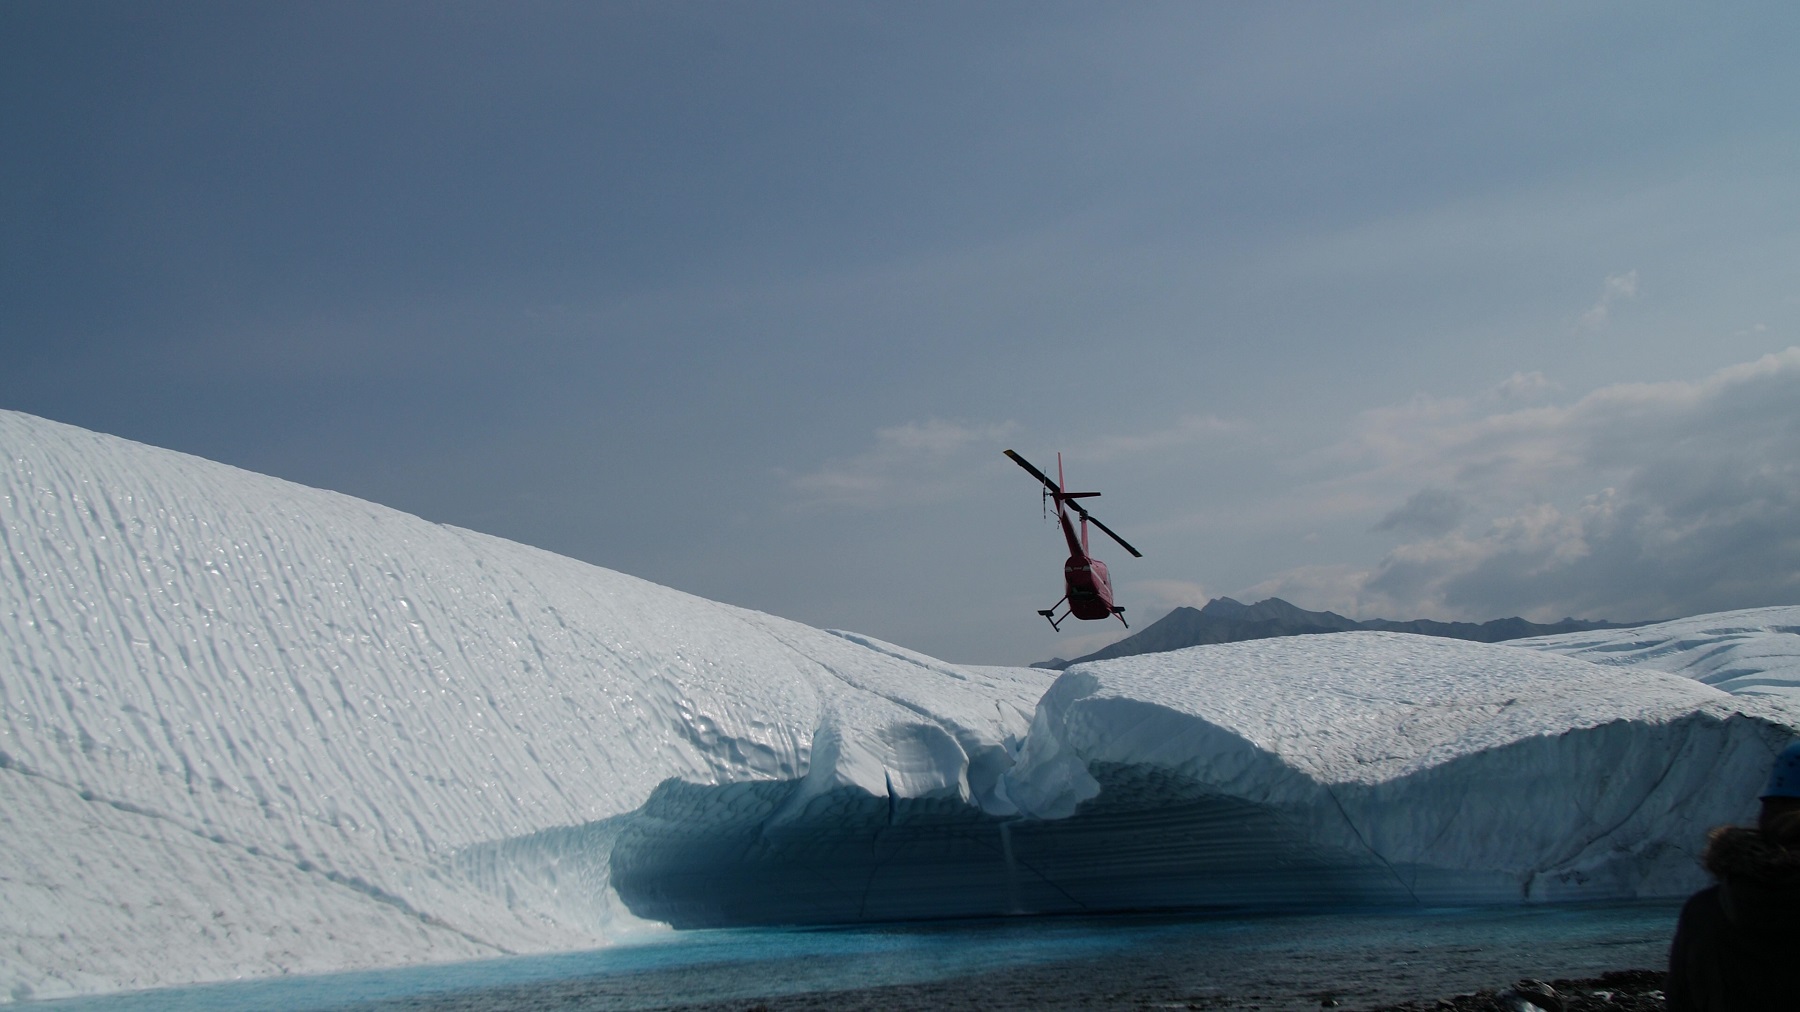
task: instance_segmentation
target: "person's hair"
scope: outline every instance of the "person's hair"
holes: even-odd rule
[[[1774,815],[1764,822],[1762,829],[1764,834],[1770,841],[1789,848],[1800,848],[1800,810],[1791,810]]]

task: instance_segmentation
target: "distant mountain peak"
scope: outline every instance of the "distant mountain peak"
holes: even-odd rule
[[[1198,610],[1200,615],[1215,617],[1224,617],[1237,614],[1245,610],[1249,607],[1231,597],[1219,597],[1211,600]]]
[[[1483,642],[1495,642],[1539,635],[1645,625],[1568,619],[1552,624],[1531,623],[1516,617],[1477,623],[1424,620],[1400,621],[1377,619],[1359,621],[1331,612],[1308,611],[1282,599],[1273,597],[1248,605],[1227,596],[1212,599],[1199,609],[1181,605],[1136,633],[1095,652],[1067,661],[1059,659],[1035,663],[1034,667],[1062,669],[1081,662],[1173,650],[1191,646],[1287,636],[1362,630],[1391,631]]]

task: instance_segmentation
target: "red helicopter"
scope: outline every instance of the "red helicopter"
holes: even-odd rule
[[[1098,492],[1067,492],[1063,480],[1061,453],[1058,454],[1058,481],[1054,481],[1012,449],[1006,449],[1005,454],[1044,484],[1047,497],[1054,498],[1059,520],[1071,555],[1064,565],[1065,597],[1050,609],[1037,611],[1059,631],[1061,622],[1071,616],[1083,620],[1099,620],[1115,616],[1128,628],[1122,614],[1125,608],[1115,605],[1106,565],[1088,553],[1088,524],[1097,527],[1137,558],[1143,555],[1117,534],[1087,512],[1076,500],[1100,496]],[[1079,539],[1068,515],[1068,508],[1080,515]],[[1059,619],[1055,614],[1056,609],[1066,603],[1069,610]]]

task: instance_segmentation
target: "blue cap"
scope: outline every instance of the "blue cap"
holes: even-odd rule
[[[1772,768],[1769,780],[1761,798],[1800,798],[1800,741],[1795,741],[1787,746],[1777,757]]]

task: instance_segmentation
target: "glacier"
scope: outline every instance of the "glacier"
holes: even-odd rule
[[[1745,609],[1704,615],[1624,629],[1562,634],[1511,641],[1512,645],[1541,650],[1613,667],[1639,667],[1682,675],[1739,696],[1762,696],[1800,704],[1800,606]]]
[[[1711,824],[1748,818],[1770,758],[1800,727],[1800,700],[1708,684],[1666,650],[1610,650],[1476,644],[1389,633],[1351,633],[1199,648],[1047,670],[955,665],[856,633],[820,630],[366,502],[23,414],[0,410],[0,532],[6,566],[0,589],[0,1002],[182,983],[593,947],[675,927],[1116,910],[1533,901],[1675,895],[1700,884],[1694,856]],[[1739,629],[1733,648],[1775,665],[1798,656],[1786,618]]]

